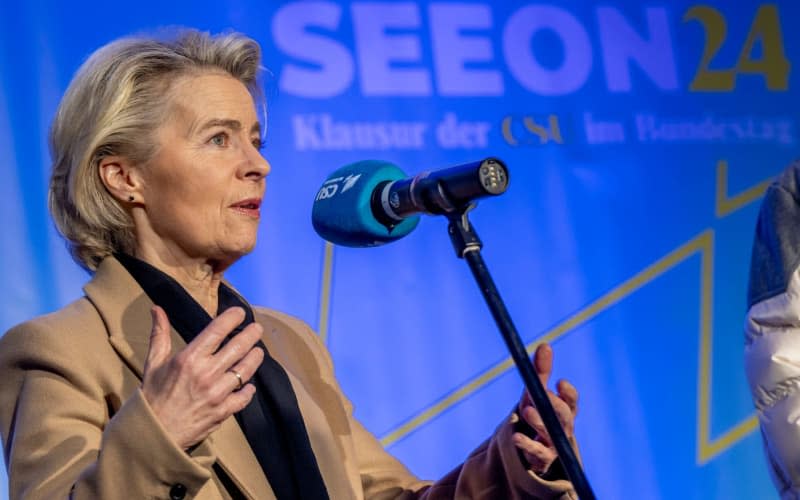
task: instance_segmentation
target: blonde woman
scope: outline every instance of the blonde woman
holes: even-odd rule
[[[534,408],[525,397],[516,413],[452,473],[436,483],[417,479],[353,418],[351,406],[338,387],[329,356],[308,326],[296,319],[269,309],[253,307],[223,280],[223,273],[255,245],[269,163],[260,155],[262,127],[258,117],[260,48],[255,41],[238,34],[215,36],[188,30],[169,39],[123,38],[100,49],[80,68],[61,102],[50,133],[53,164],[50,192],[50,212],[76,260],[93,274],[83,297],[52,314],[31,320],[7,332],[0,342],[0,427],[8,470],[11,498],[198,498],[310,499],[413,498],[571,498],[573,489],[559,473],[555,454]],[[576,389],[562,381],[552,399],[570,437],[577,403]],[[548,378],[553,359],[545,346],[534,359],[540,376]],[[525,421],[537,432],[534,439],[516,430]]]

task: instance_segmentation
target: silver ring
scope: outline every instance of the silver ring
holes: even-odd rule
[[[237,391],[242,389],[244,384],[243,385],[243,380],[241,374],[237,371],[231,368],[228,371],[233,374],[237,378],[238,382],[238,386],[236,389]]]

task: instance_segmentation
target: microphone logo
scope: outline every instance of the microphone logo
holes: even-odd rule
[[[353,188],[361,176],[360,172],[359,174],[350,174],[345,177],[337,177],[326,181],[320,189],[314,201],[318,201],[331,198],[339,194],[341,194]],[[341,185],[341,190],[339,189]]]
[[[347,191],[352,188],[361,176],[360,172],[359,174],[355,175],[351,174],[347,176],[344,180],[343,186],[341,192],[343,193]]]
[[[337,182],[342,179],[340,178],[336,179],[332,179],[324,183],[320,189],[314,201],[319,201],[325,199],[335,196],[338,190],[338,186]]]

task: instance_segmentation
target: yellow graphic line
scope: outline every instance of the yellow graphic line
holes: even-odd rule
[[[698,386],[697,435],[697,464],[701,466],[728,449],[757,428],[757,419],[753,414],[715,439],[711,439],[712,378],[713,354],[713,298],[714,280],[713,276],[715,255],[713,233],[708,231],[708,237],[703,239],[702,251],[700,287],[701,291],[700,302],[700,312],[698,362],[699,370],[697,382]]]
[[[323,343],[327,345],[329,327],[330,305],[331,289],[333,269],[333,256],[334,244],[325,241],[323,269],[320,290],[320,299],[319,320],[318,329],[319,335]]]
[[[707,230],[679,247],[616,287],[527,345],[528,352],[532,353],[540,342],[552,342],[569,331],[590,320],[619,301],[705,247],[711,239],[711,230]],[[383,446],[389,446],[403,438],[504,373],[514,365],[510,357],[493,366],[487,371],[453,390],[432,406],[422,411],[381,438]]]
[[[697,395],[698,412],[696,421],[697,429],[697,463],[703,463],[706,457],[710,439],[711,377],[713,342],[713,268],[714,248],[713,233],[709,233],[709,237],[703,241],[700,277],[700,303],[698,363],[699,369],[697,381],[698,386]]]
[[[731,197],[728,196],[728,164],[726,160],[721,160],[717,162],[716,181],[716,196],[715,213],[718,218],[723,217],[754,201],[762,196],[772,181],[771,177],[762,181],[739,193]]]
[[[709,239],[707,247],[703,251],[701,274],[701,303],[699,351],[697,441],[697,464],[702,465],[720,454],[754,431],[758,426],[757,417],[753,414],[715,439],[711,440],[711,412],[713,333],[713,264],[714,250],[713,239]],[[717,164],[715,213],[719,219],[756,200],[762,196],[772,181],[772,178],[766,179],[731,197],[728,194],[728,162],[721,159]]]
[[[713,441],[700,443],[700,450],[698,456],[698,465],[703,465],[723,452],[754,431],[758,428],[758,422],[757,417],[753,414]]]

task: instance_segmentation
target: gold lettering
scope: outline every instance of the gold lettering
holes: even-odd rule
[[[504,118],[501,125],[502,133],[505,140],[509,145],[514,146],[518,146],[518,141],[514,136],[512,132],[512,116],[509,115]]]
[[[788,78],[790,67],[790,63],[785,55],[777,5],[761,5],[757,12],[739,56],[736,67],[736,73],[753,74],[762,74],[765,78],[767,89],[774,91],[784,91],[788,89]],[[756,60],[752,56],[754,46],[759,40],[761,44],[761,57]]]
[[[705,43],[702,57],[694,78],[689,87],[691,91],[730,91],[734,89],[735,83],[735,70],[713,70],[709,68],[711,62],[718,52],[725,40],[727,32],[727,26],[725,18],[719,11],[712,7],[703,5],[699,5],[691,8],[686,12],[683,18],[684,22],[695,20],[702,24],[705,32]]]

